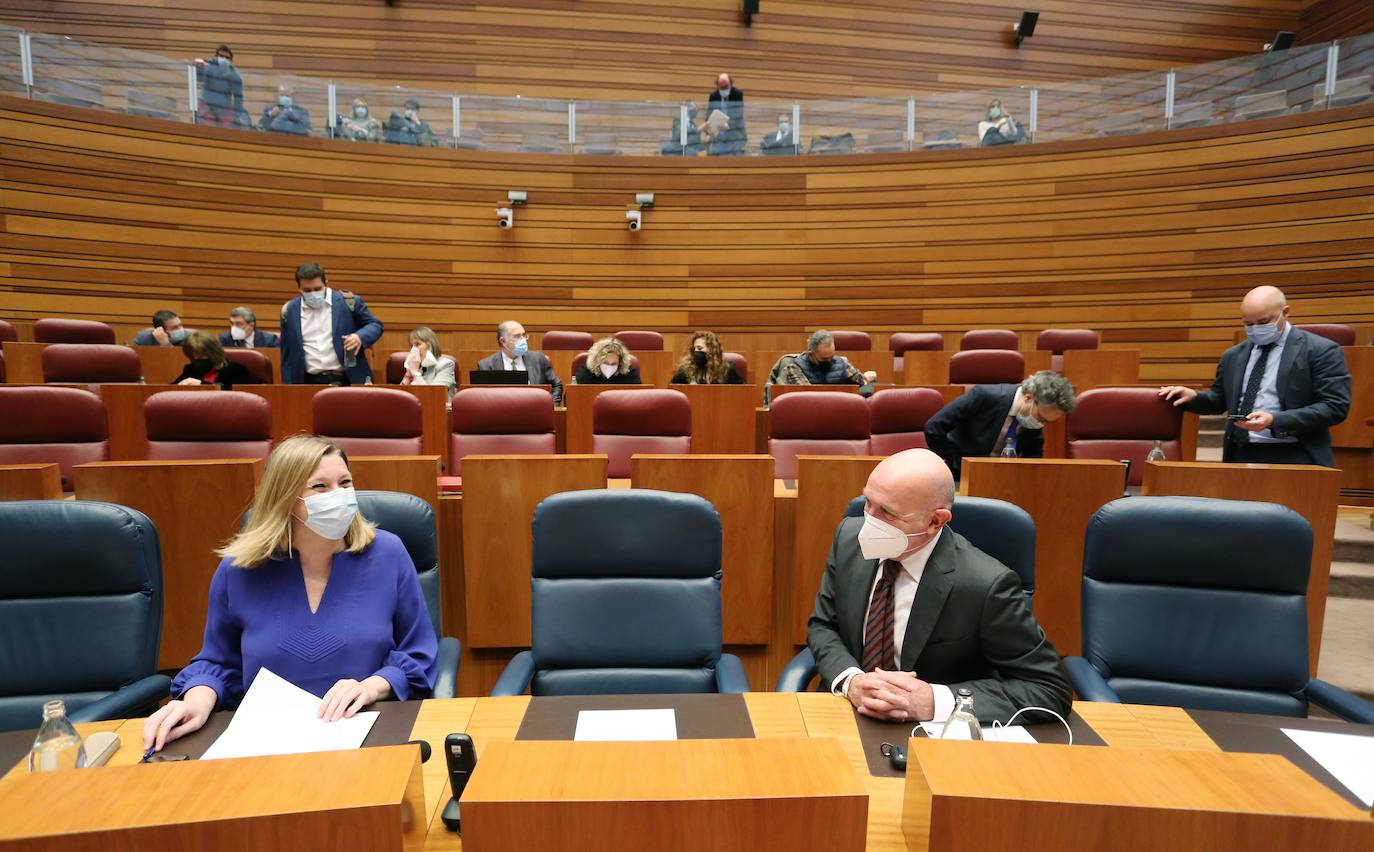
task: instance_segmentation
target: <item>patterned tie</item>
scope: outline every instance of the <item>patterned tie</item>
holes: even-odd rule
[[[1235,413],[1239,415],[1249,415],[1253,410],[1256,398],[1260,389],[1268,359],[1271,351],[1277,345],[1272,343],[1260,347],[1260,354],[1251,371],[1241,399],[1239,408]]]
[[[865,625],[865,639],[862,666],[866,672],[871,672],[880,667],[889,671],[896,671],[894,632],[894,605],[893,594],[895,579],[902,567],[899,561],[888,559],[883,562],[881,574],[874,589]]]

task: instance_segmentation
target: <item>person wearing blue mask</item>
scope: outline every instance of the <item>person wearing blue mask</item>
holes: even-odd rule
[[[328,286],[326,272],[320,264],[311,262],[297,268],[295,278],[300,295],[283,306],[280,316],[281,328],[279,337],[282,382],[289,384],[352,385],[371,384],[372,375],[365,351],[376,343],[384,329],[383,324],[371,314],[362,298],[351,293],[333,290]]]
[[[296,135],[309,135],[312,127],[308,110],[296,102],[292,88],[285,84],[278,86],[276,102],[267,106],[264,111],[258,125],[261,130]]]
[[[170,310],[164,309],[156,312],[152,317],[152,327],[141,331],[135,335],[133,343],[139,346],[180,346],[185,339],[188,332],[178,314]]]
[[[476,369],[487,371],[524,371],[527,376],[527,383],[531,385],[550,385],[555,405],[562,405],[563,387],[549,358],[542,352],[529,350],[527,333],[521,324],[511,319],[500,323],[495,331],[500,351],[478,361]]]
[[[1352,400],[1352,381],[1342,349],[1334,342],[1291,325],[1290,308],[1282,291],[1272,286],[1259,286],[1248,292],[1242,301],[1241,313],[1247,339],[1222,353],[1212,387],[1204,392],[1178,385],[1161,387],[1158,396],[1194,413],[1229,415],[1223,443],[1223,462],[1335,466],[1330,429],[1346,419]]]
[[[1045,423],[1056,421],[1072,411],[1076,404],[1073,386],[1063,375],[1050,371],[1039,371],[1018,384],[975,385],[946,405],[928,420],[923,429],[929,448],[943,458],[956,480],[961,474],[961,458],[969,456],[1012,456],[1039,458],[1043,455],[1043,427]]]

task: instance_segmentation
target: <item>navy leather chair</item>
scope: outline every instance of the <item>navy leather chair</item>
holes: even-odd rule
[[[493,695],[520,695],[528,688],[535,695],[745,692],[749,687],[740,659],[722,652],[721,577],[721,523],[713,505],[697,495],[646,490],[605,489],[554,494],[538,505],[533,519],[532,602],[532,649],[515,655],[492,691]]]
[[[1327,683],[1309,677],[1306,598],[1313,536],[1308,522],[1298,513],[1277,504],[1184,497],[1134,497],[1107,503],[1091,519],[1085,538],[1082,596],[1082,657],[1065,658],[1065,667],[1075,691],[1084,699],[1302,717],[1310,701],[1347,720],[1374,724],[1374,707]]]
[[[170,679],[156,673],[163,609],[160,549],[156,530],[146,515],[122,506],[96,501],[50,501],[0,502],[0,541],[4,541],[5,557],[0,569],[0,694],[0,730],[36,729],[42,722],[42,707],[47,700],[62,699],[73,722],[133,717],[150,711],[169,693]]]
[[[966,538],[975,546],[1015,572],[1020,580],[1029,606],[1034,591],[1036,530],[1032,518],[1021,508],[1009,502],[987,498],[960,496],[955,499],[949,528]],[[815,660],[809,648],[804,648],[789,662],[780,675],[775,688],[779,692],[804,692],[816,674]],[[844,514],[845,518],[860,517],[864,512],[865,499],[861,496],[850,501]]]
[[[442,631],[440,580],[435,518],[430,505],[416,495],[396,492],[361,490],[357,492],[359,510],[369,521],[400,538],[415,565],[433,627],[439,640],[436,682],[431,695],[436,698],[455,698],[461,646],[457,638],[444,636]]]

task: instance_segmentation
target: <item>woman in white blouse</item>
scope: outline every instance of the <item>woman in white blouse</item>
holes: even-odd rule
[[[456,390],[456,363],[453,358],[443,355],[436,333],[427,327],[418,327],[410,333],[409,338],[412,347],[405,361],[405,374],[401,380],[401,385],[442,385],[446,387],[450,401]]]

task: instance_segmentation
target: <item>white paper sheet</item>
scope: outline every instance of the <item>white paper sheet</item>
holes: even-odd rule
[[[668,708],[664,709],[621,710],[586,710],[579,711],[574,741],[648,741],[677,740],[675,710]]]
[[[1357,797],[1368,807],[1374,807],[1374,736],[1366,736],[1305,730],[1281,729],[1284,733]]]
[[[1015,725],[995,728],[991,726],[983,726],[983,741],[1029,743],[1033,744],[1037,742],[1024,726]],[[920,726],[930,738],[937,739],[941,738],[943,731],[944,723],[936,722],[921,722]],[[966,735],[952,737],[956,739],[969,739]],[[960,733],[966,734],[966,731]]]
[[[206,760],[352,749],[360,747],[379,714],[375,711],[360,712],[351,718],[328,722],[319,719],[316,715],[321,699],[263,668],[257,674],[224,733],[209,747],[201,759]]]

